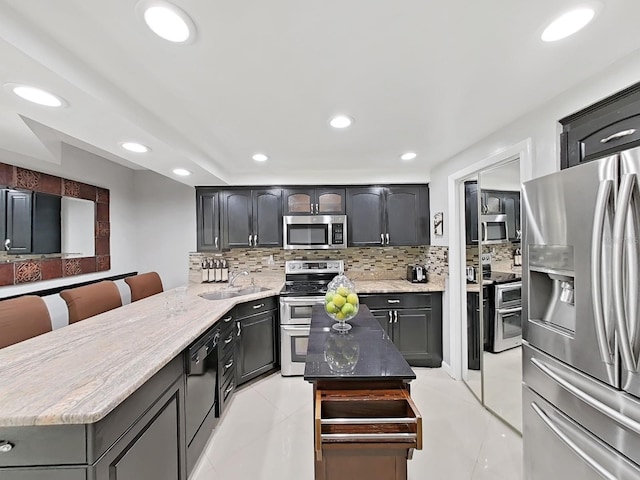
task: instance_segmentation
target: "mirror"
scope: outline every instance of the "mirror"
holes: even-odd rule
[[[0,286],[17,284],[109,270],[110,258],[109,190],[75,181],[11,165],[0,163],[0,238],[3,243],[0,255]]]
[[[520,162],[517,160],[480,172],[478,179],[481,209],[487,213],[480,217],[480,224],[486,235],[480,240],[485,275],[493,282],[482,289],[482,303],[485,308],[484,317],[485,332],[482,359],[482,385],[484,405],[517,430],[522,432],[522,364],[521,277],[521,266],[518,261],[520,244]]]

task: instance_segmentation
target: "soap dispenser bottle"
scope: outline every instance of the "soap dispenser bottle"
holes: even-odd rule
[[[206,258],[202,260],[201,265],[201,283],[205,283],[209,281],[208,265],[208,261]]]
[[[221,281],[224,282],[228,282],[229,280],[229,271],[226,260],[222,258],[221,277]]]

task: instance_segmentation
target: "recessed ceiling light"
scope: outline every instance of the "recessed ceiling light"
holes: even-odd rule
[[[194,41],[196,32],[196,28],[194,23],[187,13],[175,5],[167,1],[161,0],[142,0],[136,5],[136,9],[142,16],[146,24],[155,34],[168,41],[175,43],[190,43]]]
[[[135,142],[122,142],[121,144],[122,148],[135,153],[146,153],[150,151],[150,148],[142,144]]]
[[[173,170],[173,173],[180,176],[188,176],[192,173],[191,172],[185,169],[179,168],[177,168]]]
[[[36,87],[26,85],[11,83],[9,83],[4,86],[9,89],[18,96],[28,101],[41,105],[51,107],[60,107],[68,105],[63,99],[51,93]]]
[[[349,127],[353,123],[353,119],[351,117],[344,115],[338,115],[331,118],[329,124],[334,128],[339,129],[343,129]]]
[[[418,155],[414,152],[407,152],[403,154],[402,154],[400,158],[403,160],[407,160],[406,161],[415,159],[417,156]]]
[[[261,153],[257,153],[252,156],[253,160],[260,162],[264,162],[264,161],[268,160],[269,157],[266,155]]]
[[[583,28],[594,18],[595,10],[590,7],[581,7],[568,12],[555,19],[546,27],[541,36],[541,39],[546,42],[551,42],[563,39],[577,32]]]

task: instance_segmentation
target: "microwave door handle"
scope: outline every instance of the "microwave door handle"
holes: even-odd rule
[[[592,299],[597,341],[601,358],[604,363],[611,365],[613,364],[613,354],[605,323],[603,302],[604,296],[609,294],[610,290],[603,290],[602,286],[603,238],[607,211],[609,204],[609,200],[613,186],[613,180],[605,180],[600,183],[597,194],[592,237],[591,263]]]
[[[483,242],[487,242],[487,232],[488,228],[487,227],[487,222],[482,222],[482,240]]]
[[[635,181],[635,175],[631,174],[623,174],[616,205],[616,214],[614,219],[612,261],[614,302],[613,302],[615,314],[616,328],[620,345],[621,356],[623,368],[629,372],[634,373],[636,369],[636,364],[633,356],[626,317],[624,293],[624,256],[625,230],[630,203]]]

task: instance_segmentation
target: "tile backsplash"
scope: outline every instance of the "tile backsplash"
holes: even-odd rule
[[[448,247],[436,246],[418,246],[416,247],[366,247],[327,251],[319,250],[291,250],[264,248],[233,249],[227,252],[215,254],[209,253],[190,253],[189,260],[190,275],[193,281],[199,281],[200,275],[200,265],[203,258],[222,258],[226,259],[231,270],[246,270],[250,272],[275,273],[284,273],[284,265],[286,260],[320,260],[328,258],[345,260],[345,273],[354,279],[402,279],[406,277],[406,266],[412,264],[421,264],[426,265],[429,272],[441,275],[448,274]]]
[[[487,245],[483,245],[483,253],[491,253],[491,259],[492,263],[502,263],[512,262],[514,250],[520,246],[520,244],[509,243]],[[466,261],[467,265],[479,265],[478,247],[474,246],[468,246],[466,250]]]

